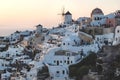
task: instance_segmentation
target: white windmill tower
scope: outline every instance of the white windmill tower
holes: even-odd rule
[[[39,35],[42,33],[43,26],[41,24],[37,24],[39,25],[36,25],[36,34]]]

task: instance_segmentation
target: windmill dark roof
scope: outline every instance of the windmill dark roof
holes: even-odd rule
[[[42,28],[42,26],[43,25],[39,24],[35,27],[37,27],[41,26]]]
[[[73,15],[68,11],[64,14],[67,15]]]

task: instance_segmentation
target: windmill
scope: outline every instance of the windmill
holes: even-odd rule
[[[62,23],[64,20],[65,13],[65,9],[64,6],[61,10],[61,11],[62,12],[57,15],[61,15]]]

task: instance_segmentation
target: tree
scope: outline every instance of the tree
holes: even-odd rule
[[[78,80],[82,79],[84,75],[87,75],[89,71],[89,67],[87,66],[84,66],[80,67],[77,71],[77,80]]]
[[[43,68],[39,70],[37,74],[37,80],[44,80],[49,77],[50,77],[49,73],[48,68],[47,66],[43,66],[45,67],[41,67]]]
[[[93,70],[96,66],[96,63],[97,57],[96,53],[90,52],[91,53],[80,62],[74,65],[71,65],[69,68],[69,76],[72,77],[77,77],[78,79],[78,80],[84,76],[85,75],[86,75],[90,68],[91,69],[92,68]],[[80,76],[80,77],[79,78],[79,76]]]

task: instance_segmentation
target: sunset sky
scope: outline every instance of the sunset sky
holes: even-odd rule
[[[73,19],[77,19],[78,17],[85,16],[90,16],[90,14],[93,9],[97,7],[102,9],[105,14],[116,11],[116,10],[120,9],[120,0],[0,0],[0,27],[4,27],[8,28],[10,26],[19,27],[23,27],[23,26],[27,28],[27,27],[31,27],[36,25],[40,23],[41,24],[47,27],[47,26],[50,27],[57,25],[59,23],[60,23],[61,17],[60,15],[56,15],[60,13],[61,13],[61,9],[64,5],[65,9],[65,11],[69,10],[73,15]]]

